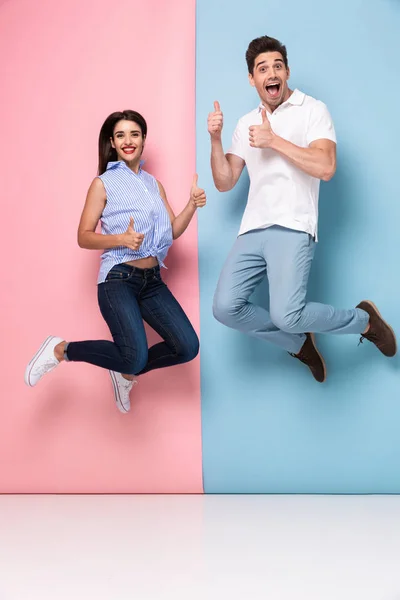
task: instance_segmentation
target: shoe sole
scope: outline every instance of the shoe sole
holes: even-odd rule
[[[34,387],[38,382],[33,385],[30,381],[30,375],[33,368],[43,352],[47,347],[51,340],[55,339],[55,336],[49,336],[42,344],[34,356],[28,364],[25,371],[24,380],[26,384],[30,387]]]
[[[397,352],[397,340],[396,335],[393,329],[383,318],[377,307],[373,302],[368,300],[364,300],[363,302],[367,304],[374,310],[376,314],[391,332],[393,336],[395,344],[395,350],[394,354],[389,356],[390,357],[394,357]]]
[[[325,382],[327,374],[327,371],[326,364],[316,345],[315,341],[315,337],[313,333],[310,333],[310,337],[312,341],[314,348],[320,359],[322,363],[323,367],[324,377],[322,381],[315,380],[320,383],[321,383]]]
[[[123,404],[122,404],[118,386],[114,373],[111,370],[109,371],[114,390],[114,393],[116,401],[117,406],[120,411],[121,412],[125,414],[129,412],[129,409],[126,409]]]

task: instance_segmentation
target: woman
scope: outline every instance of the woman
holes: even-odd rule
[[[206,205],[206,194],[197,185],[197,175],[193,180],[189,202],[179,215],[175,216],[168,202],[163,186],[151,175],[142,169],[141,157],[147,134],[147,124],[143,117],[135,111],[128,110],[111,114],[102,125],[99,138],[99,173],[90,186],[78,229],[78,243],[82,248],[103,250],[98,280],[98,300],[101,312],[109,328],[114,341],[99,340],[95,341],[66,342],[63,338],[51,336],[46,339],[27,366],[24,381],[30,386],[36,385],[40,379],[64,361],[78,361],[85,362],[110,370],[116,402],[120,412],[128,412],[130,408],[129,394],[134,383],[134,375],[140,375],[152,370],[184,363],[193,360],[198,353],[199,345],[198,337],[182,308],[162,280],[160,271],[170,246],[185,231],[198,208]],[[164,340],[148,349],[144,325],[145,320]],[[101,219],[101,233],[94,232]]]

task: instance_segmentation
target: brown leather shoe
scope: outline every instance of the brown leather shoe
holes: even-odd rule
[[[324,361],[316,346],[313,333],[306,333],[306,339],[299,353],[295,354],[290,353],[293,357],[298,359],[308,367],[316,381],[323,383],[326,378],[326,366]]]
[[[370,317],[369,323],[370,327],[367,333],[361,335],[360,342],[362,343],[364,338],[371,342],[387,357],[392,357],[396,354],[397,348],[396,337],[392,328],[384,321],[375,305],[370,301],[363,301],[358,304],[357,308],[361,309],[368,313]]]

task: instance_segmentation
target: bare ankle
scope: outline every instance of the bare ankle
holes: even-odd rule
[[[362,335],[366,334],[366,332],[367,334],[370,328],[370,322],[368,322],[368,324],[365,330],[366,331],[363,331]]]
[[[54,349],[54,354],[58,361],[61,362],[64,360],[65,360],[64,355],[66,343],[66,341],[63,341],[56,345]]]

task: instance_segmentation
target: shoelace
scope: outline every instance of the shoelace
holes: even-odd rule
[[[302,362],[302,363],[307,364],[308,364],[307,359],[308,358],[301,354],[296,354],[289,352],[289,355],[295,358],[296,358]]]
[[[128,390],[129,390],[138,383],[137,380],[128,380],[122,377],[120,378],[124,380],[123,381],[122,383],[124,387]]]
[[[45,363],[38,368],[36,372],[37,375],[41,376],[45,374],[52,368],[56,366],[57,366],[58,362],[56,359],[48,359]]]
[[[372,342],[372,343],[376,343],[378,340],[378,336],[374,333],[368,333],[364,335],[362,334],[359,341],[358,346],[363,343],[365,339]]]

